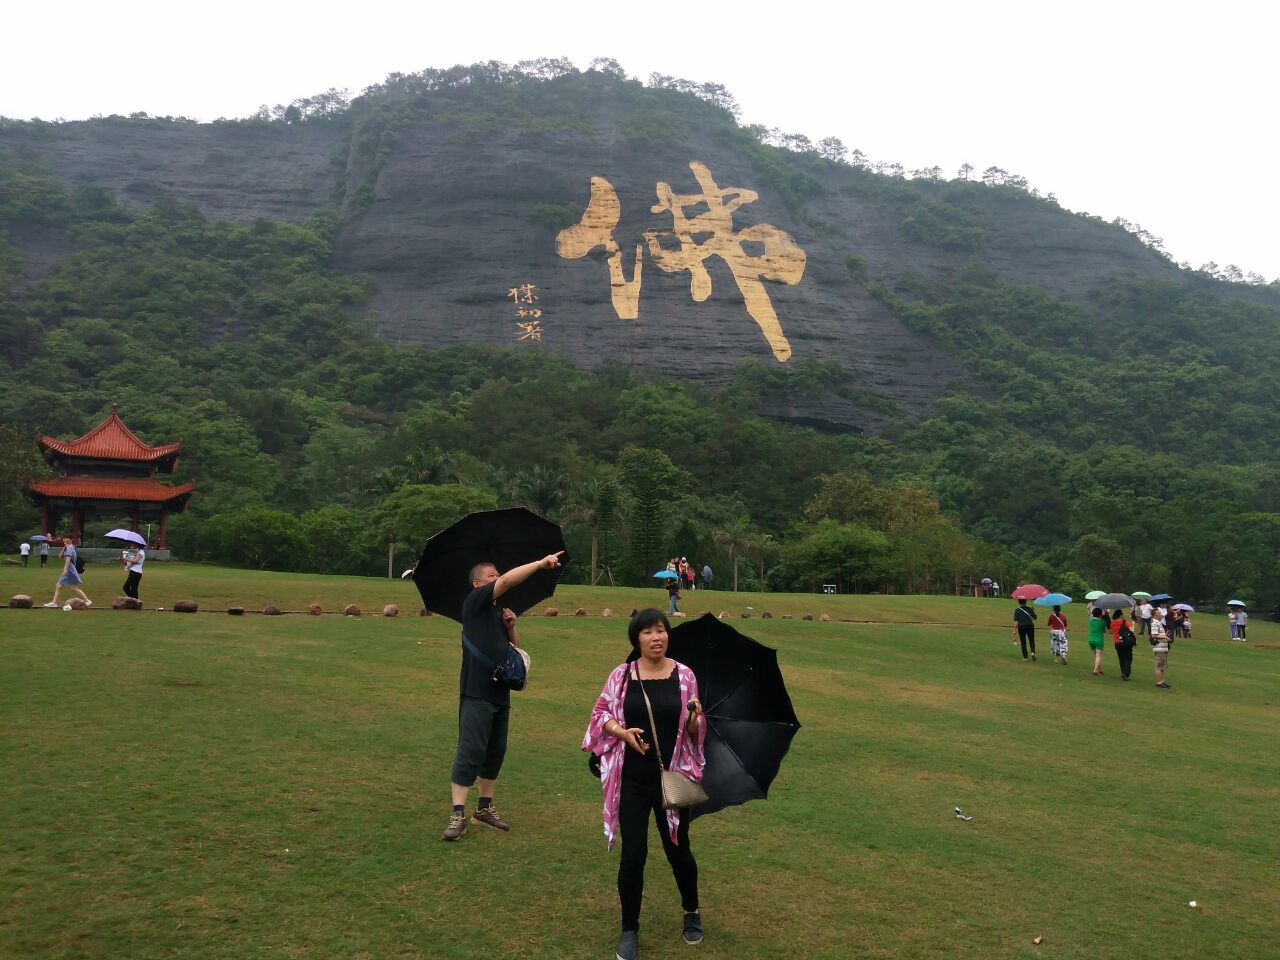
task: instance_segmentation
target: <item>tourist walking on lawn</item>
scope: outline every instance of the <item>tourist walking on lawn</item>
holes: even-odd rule
[[[1029,658],[1032,662],[1036,659],[1035,642],[1035,622],[1038,616],[1033,609],[1028,606],[1025,598],[1020,598],[1014,612],[1014,621],[1024,661],[1028,659],[1028,647],[1029,649]]]
[[[92,602],[87,596],[81,587],[83,581],[77,565],[78,554],[74,545],[70,538],[61,539],[62,550],[59,556],[64,558],[64,566],[59,578],[56,583],[52,600],[43,606],[53,608],[60,606],[59,597],[60,591],[64,586],[76,594],[85,602],[86,606],[92,606]]]
[[[1247,642],[1246,629],[1248,616],[1245,608],[1241,607],[1236,608],[1236,631],[1238,639],[1243,642]]]
[[[1137,634],[1149,633],[1149,629],[1153,613],[1153,607],[1148,599],[1143,599],[1141,604],[1137,608]]]
[[[1121,610],[1114,610],[1110,624],[1110,628],[1119,664],[1122,680],[1126,681],[1130,679],[1134,647],[1136,643],[1136,635],[1133,631],[1131,622],[1125,619]]]
[[[1068,651],[1067,620],[1059,605],[1054,605],[1050,616],[1047,621],[1050,632],[1051,648],[1055,661],[1061,664],[1066,665]]]
[[[503,664],[511,645],[519,646],[515,612],[496,603],[503,594],[527,580],[536,570],[559,568],[561,551],[514,568],[500,575],[492,563],[478,563],[469,571],[472,589],[462,604],[463,645],[461,670],[457,749],[451,775],[452,814],[441,839],[456,842],[467,829],[466,805],[471,786],[478,784],[479,798],[473,821],[504,832],[510,828],[494,806],[495,786],[507,748],[510,689],[494,680],[492,664]],[[488,669],[471,648],[490,660]]]
[[[39,547],[40,567],[42,568],[46,567],[49,551],[49,545],[47,540],[41,542]]]
[[[612,670],[594,706],[581,748],[598,756],[603,795],[603,824],[610,851],[620,834],[622,842],[617,881],[621,913],[621,934],[616,950],[616,960],[636,960],[650,819],[656,819],[662,846],[673,873],[683,909],[683,940],[690,945],[702,941],[697,865],[689,844],[689,809],[664,810],[660,778],[663,767],[698,782],[703,776],[705,731],[696,678],[688,667],[667,657],[669,622],[659,610],[641,610],[628,625],[628,637],[639,658],[633,663],[623,663]]]
[[[1238,639],[1238,623],[1237,618],[1238,616],[1236,608],[1232,607],[1228,613],[1228,619],[1230,638],[1233,641]]]
[[[31,551],[31,546],[29,542],[24,541],[20,546],[21,565],[24,567],[28,567]]]
[[[1088,644],[1094,655],[1094,661],[1093,676],[1104,676],[1101,666],[1103,650],[1108,629],[1108,622],[1105,612],[1099,608],[1094,608],[1089,623]]]
[[[668,615],[674,615],[680,612],[678,606],[678,601],[680,598],[681,581],[677,578],[669,578],[665,580],[667,590],[669,595],[669,604]]]
[[[145,560],[145,550],[139,546],[134,546],[122,552],[121,561],[127,572],[126,580],[122,588],[123,592],[126,596],[136,600],[139,600],[139,588]]]
[[[1170,644],[1165,625],[1158,609],[1153,614],[1150,626],[1150,640],[1152,644],[1155,661],[1155,671],[1156,687],[1164,689],[1170,689],[1170,685],[1165,681],[1165,674],[1167,669]]]

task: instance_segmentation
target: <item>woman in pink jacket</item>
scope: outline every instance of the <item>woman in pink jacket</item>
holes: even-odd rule
[[[604,800],[603,812],[604,830],[610,850],[620,834],[622,845],[617,881],[621,910],[621,935],[616,952],[617,960],[635,960],[638,953],[639,916],[642,902],[649,818],[654,817],[666,827],[658,832],[680,894],[684,912],[683,937],[686,943],[699,943],[703,936],[699,910],[697,865],[689,846],[689,810],[663,810],[658,759],[654,750],[655,740],[665,766],[695,781],[701,780],[705,760],[703,749],[705,730],[696,679],[689,668],[666,656],[669,626],[666,616],[656,609],[645,609],[632,618],[627,633],[639,659],[614,667],[594,707],[581,748],[598,756]],[[653,711],[653,725],[645,701],[646,692]]]

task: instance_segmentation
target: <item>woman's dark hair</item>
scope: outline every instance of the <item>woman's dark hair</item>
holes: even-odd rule
[[[1105,614],[1101,608],[1095,607],[1092,611],[1091,616],[1094,618],[1100,619],[1104,618]]]
[[[647,608],[637,612],[632,618],[628,626],[628,638],[634,650],[639,651],[639,636],[641,631],[660,623],[670,632],[670,626],[667,616],[660,610],[653,608]]]

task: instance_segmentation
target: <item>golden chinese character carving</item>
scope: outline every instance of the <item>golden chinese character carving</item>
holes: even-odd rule
[[[738,208],[759,198],[756,192],[740,188],[719,188],[706,165],[696,161],[689,163],[702,194],[675,194],[668,183],[659,182],[656,188],[658,203],[651,208],[651,213],[671,213],[674,222],[670,231],[645,231],[649,253],[658,267],[668,273],[690,272],[690,293],[695,302],[706,301],[713,289],[704,261],[717,255],[726,263],[743,297],[749,315],[755,320],[777,360],[785,363],[792,351],[761,279],[777,280],[792,286],[801,280],[808,260],[805,253],[787,233],[769,224],[760,224],[735,232],[731,216]],[[579,223],[561,231],[557,237],[557,253],[567,259],[576,259],[603,245],[608,254],[612,302],[619,319],[637,319],[644,246],[637,243],[632,279],[628,282],[623,271],[622,253],[612,234],[620,220],[621,208],[614,187],[604,178],[592,177],[590,201]],[[686,208],[705,206],[706,211],[688,218]],[[679,249],[664,249],[661,240],[674,238]],[[747,253],[745,243],[759,244],[760,253]]]
[[[515,336],[517,342],[527,340],[537,341],[542,342],[542,328],[540,320],[533,320],[528,322],[521,322],[517,321],[516,325],[520,328],[521,332]]]
[[[579,223],[560,231],[556,240],[558,254],[565,259],[579,259],[597,247],[603,246],[608,254],[612,303],[619,319],[633,320],[637,318],[642,274],[643,244],[636,244],[632,279],[627,281],[623,270],[622,253],[612,234],[620,220],[621,207],[613,186],[603,178],[593,177],[591,181],[591,197]]]

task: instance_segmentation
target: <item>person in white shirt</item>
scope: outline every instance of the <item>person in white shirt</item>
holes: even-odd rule
[[[1155,660],[1155,671],[1156,687],[1164,689],[1170,689],[1170,685],[1165,681],[1165,673],[1167,669],[1169,650],[1169,642],[1163,618],[1157,608],[1150,624],[1150,639],[1152,643]]]
[[[28,566],[31,551],[31,547],[29,542],[23,542],[20,546],[20,554],[23,568]]]
[[[135,600],[139,599],[139,585],[142,577],[143,565],[145,561],[145,550],[140,547],[131,547],[122,552],[121,561],[127,571],[127,577],[122,589],[125,595]]]
[[[1247,642],[1246,633],[1246,626],[1248,617],[1245,608],[1239,606],[1236,610],[1236,622],[1237,638],[1243,642]]]
[[[1153,609],[1149,601],[1144,599],[1141,604],[1137,609],[1138,619],[1137,634],[1149,633],[1152,617]]]

